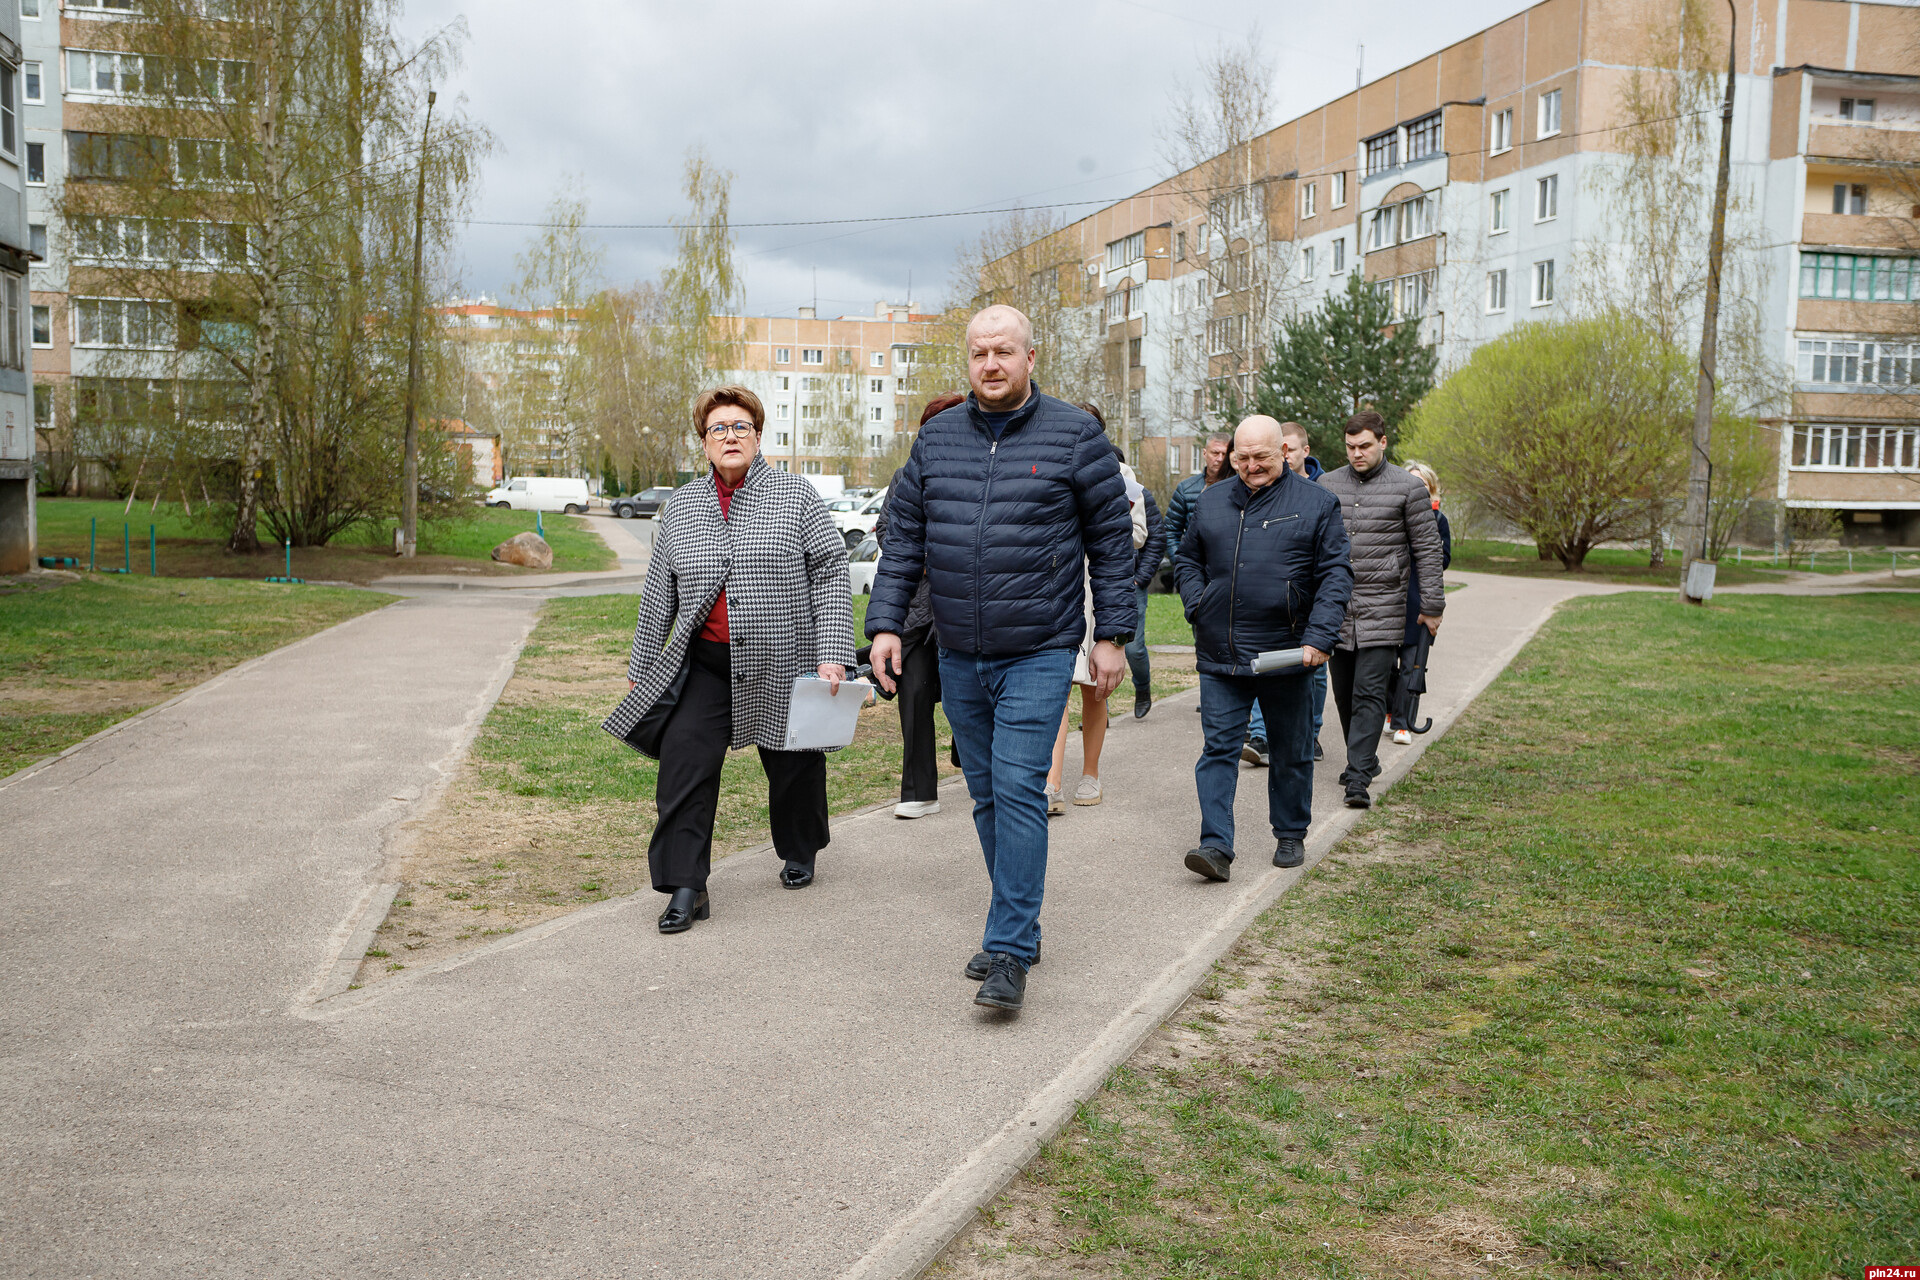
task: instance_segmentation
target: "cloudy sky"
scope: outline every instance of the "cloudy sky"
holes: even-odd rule
[[[660,223],[679,212],[682,157],[696,146],[732,173],[735,223],[892,216],[1096,201],[1057,212],[1074,217],[1165,177],[1160,136],[1173,93],[1219,43],[1239,40],[1257,20],[1274,73],[1277,123],[1352,88],[1361,38],[1368,81],[1526,7],[1522,0],[1347,0],[1339,5],[1228,0],[1037,0],[1000,6],[900,0],[888,4],[629,0],[410,0],[406,27],[420,33],[464,18],[469,35],[465,66],[453,91],[496,138],[468,232],[461,283],[468,292],[506,293],[531,228],[478,223],[539,221],[555,193],[571,185],[587,198],[593,223]],[[788,314],[817,297],[822,315],[868,313],[879,298],[935,305],[945,297],[957,249],[993,219],[974,215],[868,225],[741,228],[737,236],[751,314]],[[608,284],[652,277],[672,253],[668,231],[599,230]]]

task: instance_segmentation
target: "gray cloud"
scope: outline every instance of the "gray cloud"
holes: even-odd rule
[[[1356,41],[1366,38],[1369,80],[1524,8],[1520,0],[1457,0],[1443,7],[1411,0],[1371,0],[1297,14],[1253,0],[1091,0],[981,8],[958,4],[622,3],[617,0],[558,0],[538,7],[495,0],[415,0],[405,25],[419,33],[465,16],[471,37],[455,92],[501,144],[485,166],[476,219],[538,221],[556,190],[576,180],[595,222],[661,222],[679,213],[681,159],[695,145],[734,173],[733,216],[741,222],[895,215],[1121,197],[1163,176],[1157,132],[1172,90],[1205,52],[1258,19],[1275,64],[1280,121],[1352,88]],[[743,229],[737,234],[752,312],[787,315],[818,293],[823,314],[867,312],[878,298],[900,299],[911,275],[915,300],[930,307],[946,295],[956,250],[991,220],[980,216],[866,226]],[[533,229],[473,225],[463,246],[463,286],[500,294],[515,277],[513,261]],[[600,231],[610,284],[653,276],[672,254],[664,231]]]

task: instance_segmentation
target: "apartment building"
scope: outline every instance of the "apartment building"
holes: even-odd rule
[[[1672,0],[1548,0],[1264,133],[1235,162],[1230,181],[1204,164],[1088,216],[1022,252],[1058,274],[1060,302],[1094,320],[1109,376],[1110,417],[1177,475],[1200,468],[1197,433],[1220,426],[1207,411],[1222,390],[1246,395],[1281,318],[1345,288],[1352,272],[1390,297],[1397,322],[1417,325],[1448,368],[1516,324],[1564,311],[1571,273],[1623,247],[1603,192],[1620,189],[1624,86],[1648,64],[1649,31],[1672,16]],[[1839,509],[1848,541],[1920,543],[1919,283],[1914,282],[1920,239],[1920,14],[1883,0],[1743,0],[1731,38],[1738,64],[1732,183],[1768,256],[1763,306],[1767,341],[1793,379],[1792,402],[1780,419],[1777,497],[1783,505]],[[1710,7],[1710,40],[1728,41],[1727,15]]]
[[[814,307],[800,307],[795,317],[719,317],[714,322],[740,353],[737,367],[716,371],[715,380],[748,386],[762,399],[768,416],[761,449],[772,466],[800,474],[843,474],[851,484],[869,480],[873,461],[889,454],[899,440],[917,432],[919,409],[946,389],[924,385],[922,350],[934,340],[935,315],[915,313],[911,303],[879,302],[872,316],[817,317]]]
[[[22,14],[9,6],[0,9],[0,572],[22,572],[33,566],[35,516],[33,397],[28,341],[29,311],[26,297],[35,245],[28,232],[26,209],[27,180],[21,114],[24,103],[37,95],[38,85],[27,80],[32,68],[22,47]]]
[[[446,339],[455,344],[465,368],[466,382],[458,408],[462,414],[461,431],[472,433],[471,419],[483,410],[470,399],[478,394],[494,397],[488,408],[500,429],[489,434],[495,442],[495,462],[516,474],[579,475],[581,460],[575,456],[575,429],[563,419],[569,379],[579,375],[574,363],[580,319],[555,307],[523,309],[505,307],[484,295],[469,299],[457,299],[429,311]],[[538,373],[550,395],[528,394],[525,404],[509,403],[514,374]],[[576,401],[581,389],[572,388]]]

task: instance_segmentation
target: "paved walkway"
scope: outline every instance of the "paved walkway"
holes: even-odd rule
[[[406,601],[245,665],[0,788],[5,971],[0,1257],[9,1275],[763,1277],[911,1275],[1185,996],[1252,917],[1302,874],[1269,867],[1261,774],[1243,771],[1241,864],[1231,885],[1205,885],[1179,864],[1196,835],[1191,770],[1200,737],[1189,693],[1109,736],[1105,804],[1056,819],[1042,963],[1022,1018],[1006,1022],[977,1010],[959,968],[978,944],[987,886],[959,785],[948,788],[945,813],[907,825],[882,812],[839,822],[813,889],[781,891],[771,854],[735,856],[715,870],[713,920],[675,939],[657,934],[655,894],[610,901],[370,990],[313,1003],[379,879],[387,833],[443,779],[509,671],[535,605],[525,593],[467,591]],[[1574,587],[1525,579],[1461,575],[1471,586],[1451,596],[1426,709],[1441,730]],[[1337,733],[1331,714],[1310,849],[1317,858],[1356,816],[1336,807]],[[1388,784],[1420,750],[1387,747]]]

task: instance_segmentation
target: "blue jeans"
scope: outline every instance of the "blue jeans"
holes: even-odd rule
[[[1134,638],[1123,650],[1129,666],[1131,680],[1137,697],[1150,694],[1150,664],[1145,633],[1148,592],[1143,586],[1136,589],[1138,610]]]
[[[1050,649],[1019,656],[980,655],[942,648],[939,653],[942,697],[974,808],[974,820],[993,890],[983,937],[983,951],[1008,953],[1030,966],[1037,952],[1048,848],[1046,776],[1074,670],[1075,649]]]
[[[1329,686],[1328,668],[1326,663],[1311,669],[1312,693],[1312,710],[1311,723],[1312,741],[1318,742],[1323,723],[1324,708]],[[1249,738],[1260,738],[1264,740],[1266,736],[1264,718],[1260,705],[1256,700],[1252,709],[1248,732]]]
[[[1233,854],[1235,833],[1234,808],[1241,752],[1251,713],[1256,706],[1263,710],[1272,762],[1267,773],[1269,819],[1274,837],[1304,837],[1310,824],[1314,743],[1310,733],[1311,685],[1306,673],[1243,677],[1200,674],[1203,751],[1194,771],[1201,813],[1201,843]]]

